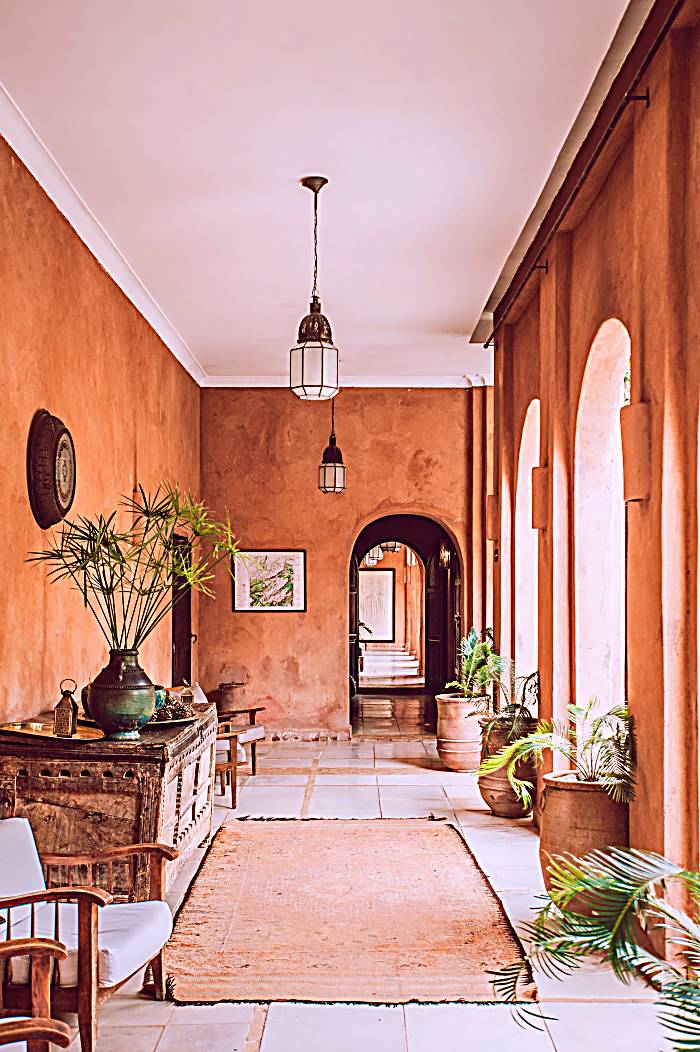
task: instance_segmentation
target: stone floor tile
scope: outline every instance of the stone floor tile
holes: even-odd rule
[[[594,1004],[575,1004],[551,1003],[543,1006],[543,1013],[547,1019],[547,1027],[553,1038],[557,1052],[669,1052],[671,1045],[664,1039],[655,1006],[650,1004],[607,1004],[599,1002]]]
[[[375,754],[376,758],[383,757],[401,758],[406,757],[416,757],[425,758],[427,754],[426,750],[421,742],[379,742],[375,747]]]
[[[429,786],[409,786],[403,787],[380,785],[380,804],[383,818],[426,817],[432,814],[438,816],[452,818],[453,813],[445,794],[437,788]]]
[[[252,788],[287,785],[290,786],[306,786],[308,779],[308,774],[280,774],[268,773],[264,768],[258,774],[249,778],[246,784]]]
[[[133,993],[125,994],[119,991],[105,1002],[100,1010],[99,1018],[100,1024],[108,1027],[127,1026],[165,1026],[172,1017],[174,1006],[169,1000],[161,1002],[148,998],[141,997]]]
[[[223,1002],[218,1004],[208,1005],[175,1005],[170,1023],[170,1027],[181,1025],[237,1024],[249,1026],[256,1006],[254,1004]]]
[[[286,768],[295,768],[299,769],[310,768],[313,764],[315,758],[303,755],[282,757],[275,754],[269,757],[265,757],[260,760],[257,766],[258,773],[274,773],[275,769]]]
[[[377,767],[376,771],[378,784],[388,786],[411,786],[422,785],[441,786],[433,771],[420,769],[401,771],[397,772],[391,768]]]
[[[316,785],[353,785],[376,786],[377,780],[376,775],[353,773],[351,768],[346,773],[322,774],[317,775],[315,781]]]
[[[341,1005],[272,1004],[265,1028],[260,1052],[406,1052],[403,1011],[401,1007],[385,1007]]]
[[[158,1026],[98,1026],[97,1052],[154,1052],[163,1033],[163,1028]],[[80,1038],[76,1035],[70,1047],[70,1052],[81,1052]]]
[[[380,818],[379,798],[376,787],[362,786],[335,786],[324,785],[316,787],[311,796],[307,818]]]
[[[242,1052],[249,1028],[249,1021],[244,1022],[208,1023],[193,1025],[174,1025],[167,1028],[157,1046],[157,1052]]]
[[[259,786],[246,785],[241,791],[238,798],[238,806],[232,814],[235,818],[248,817],[295,818],[300,816],[305,791],[303,786]]]
[[[653,1002],[657,996],[654,990],[640,980],[635,980],[628,985],[617,980],[610,969],[603,964],[588,963],[561,982],[539,972],[534,973],[540,1002],[545,1006],[555,1002],[594,1002],[598,1004],[608,1002]],[[543,1007],[543,1011],[549,1012],[549,1008]]]
[[[408,1052],[492,1052],[556,1052],[548,1032],[521,1028],[513,1019],[509,1008],[504,1005],[450,1004],[446,1005],[412,1005],[406,1005],[405,1011]],[[588,1052],[594,1052],[594,1046],[589,1046]],[[595,1052],[602,1052],[601,1048],[595,1046]]]

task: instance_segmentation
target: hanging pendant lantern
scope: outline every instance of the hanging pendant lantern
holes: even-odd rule
[[[364,561],[367,567],[371,568],[375,566],[378,560],[373,556],[372,551],[371,551],[366,554]]]
[[[321,491],[327,493],[336,493],[343,492],[346,487],[346,468],[343,462],[342,452],[336,443],[334,423],[334,413],[335,401],[331,405],[331,432],[329,438],[329,443],[323,454],[318,476],[318,486]]]
[[[396,541],[381,542],[380,548],[385,552],[395,553],[401,551],[401,544]]]
[[[323,400],[333,398],[339,391],[339,350],[334,346],[330,324],[322,312],[317,286],[318,262],[318,194],[328,180],[321,176],[310,176],[301,181],[302,186],[310,190],[314,196],[314,225],[313,232],[314,254],[314,269],[310,313],[302,319],[299,327],[297,344],[290,350],[290,388],[298,397],[308,400]]]

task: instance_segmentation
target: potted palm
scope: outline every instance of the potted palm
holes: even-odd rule
[[[498,684],[501,705],[497,713],[481,718],[481,763],[498,754],[509,744],[535,732],[537,722],[534,714],[539,701],[539,672],[523,677],[515,677],[513,670],[505,671]],[[506,766],[478,775],[478,785],[482,797],[493,813],[499,817],[521,818],[529,814],[533,803],[519,795],[510,783]],[[536,776],[534,758],[524,757],[517,762],[514,772],[517,779],[523,782],[533,782]]]
[[[548,887],[550,857],[565,854],[580,855],[612,845],[625,847],[629,841],[629,802],[634,797],[635,775],[635,741],[633,723],[626,706],[617,707],[601,715],[597,714],[597,701],[591,700],[584,706],[568,706],[568,720],[560,723],[541,719],[533,732],[506,745],[499,752],[484,759],[479,769],[479,775],[486,775],[503,768],[514,791],[527,807],[531,806],[535,779],[519,777],[518,767],[524,761],[533,761],[540,766],[547,752],[565,756],[572,770],[544,775],[545,788],[541,804],[540,859],[545,882]]]
[[[504,666],[503,658],[494,650],[492,634],[488,629],[481,637],[473,626],[460,643],[458,679],[446,684],[446,692],[453,688],[455,692],[436,695],[437,711],[437,750],[442,761],[449,769],[457,771],[473,771],[478,766],[481,752],[481,732],[479,718],[493,711],[493,703],[489,692],[500,677]]]
[[[139,649],[189,588],[209,596],[214,567],[223,559],[230,568],[236,547],[229,520],[220,523],[211,518],[204,504],[166,483],[149,496],[141,487],[132,498],[124,498],[111,514],[65,521],[44,550],[30,553],[29,561],[45,564],[50,581],[68,580],[81,594],[85,606],[96,620],[110,652],[109,662],[91,683],[89,694],[90,714],[110,739],[133,740],[154,712],[155,688],[138,662]]]
[[[700,1049],[700,926],[697,919],[675,906],[668,893],[673,885],[682,893],[677,896],[697,905],[700,894],[700,873],[684,869],[661,856],[645,851],[610,848],[579,857],[555,858],[550,865],[549,900],[533,920],[520,928],[522,937],[529,945],[528,955],[494,973],[493,986],[497,996],[511,1003],[518,1021],[544,1030],[543,1014],[518,1002],[530,984],[533,966],[552,978],[563,980],[591,959],[607,961],[618,980],[626,983],[638,975],[659,992],[660,1021],[674,1052],[689,1052]],[[652,950],[649,938],[641,933],[654,933],[675,950],[668,959]]]

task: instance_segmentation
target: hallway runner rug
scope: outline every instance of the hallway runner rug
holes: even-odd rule
[[[450,825],[419,819],[371,820],[248,821],[225,826],[218,833],[176,921],[174,934],[167,948],[168,987],[177,1003],[213,1003],[226,1000],[255,1002],[289,1000],[314,1002],[401,1003],[412,1001],[494,1001],[488,972],[523,957],[500,903],[458,832]]]

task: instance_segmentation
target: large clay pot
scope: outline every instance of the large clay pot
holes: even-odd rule
[[[453,694],[441,694],[436,696],[437,708],[437,750],[441,760],[450,770],[463,772],[476,771],[480,763],[481,743],[480,713],[474,713],[475,699]]]
[[[111,650],[109,662],[90,684],[89,705],[91,716],[110,740],[139,740],[139,729],[150,720],[155,708],[155,688],[139,664],[137,650]]]
[[[508,818],[521,818],[530,813],[531,808],[526,808],[512,788],[508,780],[506,766],[491,773],[479,776],[478,783],[481,796],[495,815]],[[508,733],[512,725],[510,721],[493,723],[493,719],[486,717],[479,720],[482,734],[481,760],[499,753],[510,741]],[[517,779],[529,781],[536,787],[536,767],[534,761],[521,762],[516,765],[515,772]],[[522,722],[521,738],[536,730],[537,720],[531,719]]]
[[[579,856],[610,846],[628,847],[629,841],[629,805],[614,801],[599,782],[579,782],[572,771],[560,774],[548,774],[544,776],[545,786],[541,802],[540,860],[546,888],[551,887],[547,868],[549,856],[568,854]]]

